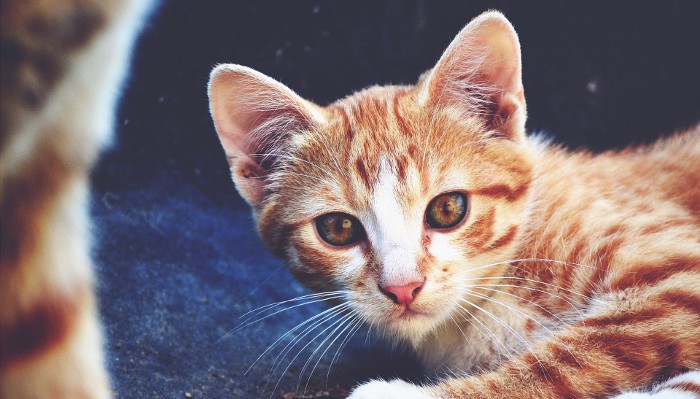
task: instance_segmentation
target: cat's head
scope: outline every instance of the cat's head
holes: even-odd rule
[[[533,168],[531,151],[523,131],[526,117],[518,39],[510,23],[498,12],[488,12],[476,18],[458,34],[433,69],[425,73],[415,86],[387,86],[365,89],[324,108],[303,99],[284,85],[252,69],[236,65],[220,65],[213,70],[209,86],[211,112],[238,191],[251,206],[263,241],[276,254],[284,258],[293,274],[315,290],[346,290],[353,309],[366,321],[384,331],[415,342],[444,321],[461,306],[470,307],[460,300],[469,281],[482,283],[503,273],[505,261],[512,257],[524,227]]]

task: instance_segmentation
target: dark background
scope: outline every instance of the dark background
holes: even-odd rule
[[[189,392],[194,398],[275,397],[295,390],[300,369],[308,355],[299,356],[275,390],[265,386],[274,356],[267,356],[246,375],[242,374],[269,345],[293,326],[325,308],[318,304],[291,309],[216,342],[235,326],[240,315],[253,308],[307,293],[260,244],[247,208],[230,183],[227,167],[208,113],[206,86],[209,70],[218,63],[231,62],[249,66],[283,82],[303,96],[323,105],[371,84],[413,83],[419,74],[432,66],[457,32],[473,17],[488,9],[501,9],[517,29],[522,45],[529,131],[545,132],[564,145],[599,150],[647,142],[700,121],[700,8],[697,1],[524,2],[446,1],[216,1],[166,0],[155,10],[136,49],[132,71],[118,112],[116,141],[94,172],[93,214],[103,322],[108,338],[108,360],[118,398],[182,398]],[[340,395],[354,383],[374,376],[418,378],[420,372],[408,354],[380,345],[362,330],[330,372],[330,395]],[[318,393],[325,384],[329,355],[317,370],[307,393]],[[274,387],[279,371],[270,379]]]

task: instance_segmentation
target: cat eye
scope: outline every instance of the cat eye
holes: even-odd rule
[[[427,225],[432,228],[439,229],[444,229],[456,226],[463,220],[467,212],[468,205],[466,193],[458,192],[448,192],[435,197],[429,204],[426,210],[425,219]]]
[[[360,222],[354,217],[345,213],[335,212],[326,214],[316,218],[315,222],[318,235],[327,243],[334,246],[346,246],[358,242],[364,238],[364,230]]]

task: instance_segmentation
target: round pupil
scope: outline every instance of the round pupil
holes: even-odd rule
[[[331,245],[340,246],[347,245],[358,240],[360,231],[355,227],[360,225],[355,222],[353,217],[349,215],[337,213],[332,213],[317,218],[316,223],[317,229],[322,239]]]
[[[429,206],[426,216],[426,222],[430,227],[439,228],[444,228],[453,227],[461,221],[466,213],[466,196],[462,193],[455,192],[441,195],[434,199]]]

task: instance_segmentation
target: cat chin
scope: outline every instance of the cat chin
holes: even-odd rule
[[[444,323],[444,317],[440,314],[434,314],[423,312],[415,311],[399,313],[392,315],[387,315],[379,327],[384,333],[387,336],[395,341],[407,342],[416,348],[435,330]]]

